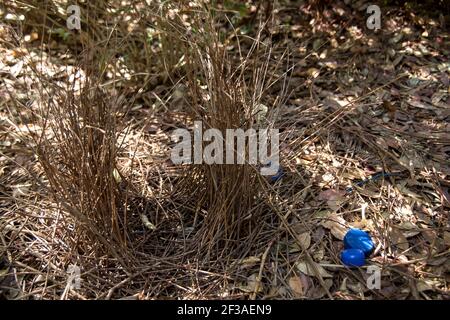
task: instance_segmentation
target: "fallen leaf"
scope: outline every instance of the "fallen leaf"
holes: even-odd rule
[[[29,192],[30,186],[32,185],[28,184],[21,184],[13,186],[13,192],[12,194],[14,198],[16,198],[22,196],[26,196]]]
[[[249,293],[258,292],[262,292],[262,286],[260,282],[258,286],[258,276],[255,272],[254,274],[250,275],[247,280],[247,284],[245,285],[240,285],[239,288],[240,289],[245,292]]]
[[[340,207],[340,205],[344,202],[345,198],[344,199],[345,192],[343,191],[336,190],[332,189],[328,189],[330,190],[322,191],[319,195],[319,200],[324,200],[328,203],[327,204],[333,211],[337,211]]]
[[[446,246],[450,246],[450,232],[446,231],[445,233],[444,231],[444,242]]]
[[[323,297],[327,294],[326,290],[321,286],[317,286],[312,291],[310,296],[314,299],[319,299]],[[331,279],[325,279],[324,282],[324,284],[327,290],[330,290],[333,284],[333,280]]]
[[[432,95],[431,100],[433,105],[438,106],[439,102],[445,97],[445,93],[443,92],[436,92]]]
[[[320,192],[318,197],[320,201],[321,200],[324,201],[333,200],[337,198],[341,197],[346,193],[343,191],[336,190],[332,189],[331,189]],[[323,178],[325,179],[324,176]]]
[[[324,248],[320,247],[320,248],[314,250],[313,254],[312,252],[312,257],[313,257],[315,261],[319,261],[323,260],[324,256],[325,256],[325,252]]]
[[[329,213],[327,217],[321,222],[321,225],[326,228],[329,229],[333,236],[340,240],[343,240],[346,233],[347,233],[348,229],[346,221],[335,213]]]
[[[401,230],[400,230],[396,228],[391,228],[390,235],[391,245],[395,246],[401,250],[403,252],[407,251],[409,248],[409,244],[407,239]]]
[[[360,294],[361,294],[368,290],[368,288],[366,286],[359,282],[356,283],[348,282],[347,285],[348,288],[355,293]]]
[[[436,266],[442,265],[443,264],[448,261],[448,257],[444,256],[443,257],[435,258],[430,259],[426,261],[427,265]]]
[[[406,221],[397,226],[399,229],[403,230],[403,233],[406,238],[414,237],[415,236],[419,234],[420,232],[419,228],[413,223],[409,221]]]
[[[370,230],[373,229],[374,224],[372,219],[360,219],[362,220],[357,220],[350,223],[350,225],[354,228],[363,229],[365,228]]]
[[[333,277],[331,274],[326,271],[323,267],[318,264],[314,262],[308,262],[305,260],[296,263],[296,266],[298,270],[306,275],[311,276],[317,277],[316,272],[314,271],[316,268],[318,273],[321,277],[326,278]]]
[[[20,73],[23,67],[23,61],[19,61],[19,62],[10,68],[10,73],[13,77],[17,77]]]
[[[425,279],[417,282],[416,287],[419,292],[433,290],[434,287],[440,284],[439,281],[431,279]]]
[[[334,178],[335,177],[331,174],[327,173],[323,175],[322,176],[322,180],[325,182],[331,182]],[[325,190],[324,192],[326,192]],[[319,196],[320,198],[320,195]]]
[[[310,232],[305,232],[296,236],[298,240],[302,245],[304,249],[308,249],[311,243],[311,237],[309,233]]]
[[[300,278],[296,276],[294,276],[290,278],[288,282],[290,287],[293,292],[298,297],[300,297],[304,295],[304,289],[303,284]]]

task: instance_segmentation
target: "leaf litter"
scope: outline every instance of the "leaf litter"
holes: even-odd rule
[[[280,213],[285,223],[277,225],[273,215],[262,223],[271,224],[272,234],[263,237],[239,258],[226,260],[237,270],[230,279],[231,269],[207,265],[201,270],[185,261],[179,263],[178,256],[148,259],[156,268],[148,274],[144,267],[133,282],[125,272],[108,272],[108,279],[102,282],[97,275],[86,274],[86,280],[97,284],[94,289],[67,292],[70,298],[138,296],[144,298],[187,295],[199,298],[248,297],[268,298],[405,299],[448,299],[450,234],[448,222],[450,177],[449,157],[450,143],[449,107],[450,103],[448,35],[433,18],[415,21],[405,8],[393,7],[378,34],[365,29],[364,15],[355,16],[369,1],[338,1],[334,6],[326,5],[319,16],[304,4],[292,4],[293,10],[282,10],[281,4],[274,4],[273,21],[265,30],[272,38],[276,59],[288,48],[294,67],[290,99],[276,111],[280,114],[273,126],[282,129],[281,139],[285,146],[281,160],[287,172],[283,182],[272,187],[266,200]],[[14,269],[1,266],[0,282],[6,279],[3,273],[26,272],[14,292],[14,296],[46,298],[59,298],[63,288],[58,288],[65,264],[55,253],[64,251],[66,257],[72,257],[70,247],[63,238],[53,241],[52,234],[62,232],[48,221],[59,221],[59,214],[48,208],[45,219],[36,209],[48,204],[37,184],[32,182],[29,173],[40,175],[41,169],[35,159],[24,152],[19,168],[15,159],[23,148],[17,134],[33,134],[37,126],[33,123],[15,127],[7,119],[17,114],[15,100],[30,107],[40,102],[28,84],[38,82],[31,70],[37,62],[47,79],[76,79],[76,69],[58,67],[65,65],[68,43],[60,42],[49,44],[56,55],[51,59],[44,53],[40,62],[32,52],[38,49],[39,30],[34,30],[26,36],[25,48],[18,45],[2,48],[1,66],[5,79],[0,85],[0,129],[1,141],[0,168],[1,226],[6,232],[0,254],[15,261]],[[180,101],[187,97],[176,90],[176,104],[171,111],[167,111],[171,89],[162,76],[154,79],[152,86],[143,88],[138,103],[125,118],[131,131],[124,141],[126,150],[119,164],[120,173],[137,185],[143,185],[148,197],[165,192],[158,186],[150,192],[148,180],[171,181],[173,169],[163,152],[169,143],[165,132],[186,122]],[[170,234],[177,245],[187,240],[180,230],[179,221],[184,215],[178,203],[169,210],[157,209],[154,217],[141,208],[134,221],[142,227],[135,231],[144,257],[152,249],[167,255],[167,239]],[[379,291],[366,289],[365,268],[349,270],[339,260],[343,237],[351,225],[367,228],[378,247],[368,263],[381,267],[382,287]],[[275,84],[267,91],[259,122],[268,114],[280,91]],[[138,75],[118,84],[139,91],[138,84],[147,83]],[[233,19],[246,22],[251,10],[240,8]],[[247,42],[241,44],[229,43],[230,51],[251,50]],[[145,70],[145,62],[130,59],[130,70]],[[54,279],[55,290],[46,290],[47,283],[41,277]],[[286,71],[280,66],[269,72],[281,75]],[[118,184],[124,182],[115,170],[112,174]],[[361,203],[367,204],[365,218],[361,217]],[[290,22],[285,29],[280,27],[288,17]],[[198,287],[192,284],[194,278],[201,281]],[[0,32],[8,39],[7,31],[1,27]],[[379,172],[384,173],[376,179],[369,178]],[[140,169],[130,167],[137,160]],[[269,248],[272,238],[278,241]],[[116,69],[127,71],[124,65]]]

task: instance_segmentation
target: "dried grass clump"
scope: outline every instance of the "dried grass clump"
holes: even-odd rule
[[[118,186],[118,172],[116,168],[116,157],[118,151],[116,117],[115,113],[118,105],[117,99],[106,96],[94,81],[88,78],[78,97],[72,90],[63,90],[58,97],[59,103],[49,103],[45,111],[51,115],[52,120],[48,122],[48,127],[54,136],[52,140],[42,139],[38,145],[38,153],[40,161],[56,197],[69,212],[76,217],[91,239],[91,243],[94,247],[99,245],[108,252],[112,252],[117,257],[117,247],[126,247],[126,234],[123,227],[126,222],[126,217],[119,214],[123,211],[123,202]]]
[[[77,68],[72,82],[63,87],[41,78],[41,103],[32,113],[34,120],[42,129],[40,134],[24,137],[29,146],[33,149],[48,181],[48,190],[51,197],[65,213],[71,215],[75,224],[72,231],[76,236],[74,246],[85,253],[95,252],[99,255],[107,255],[115,258],[125,266],[127,263],[125,257],[127,238],[126,229],[125,202],[119,189],[120,175],[116,167],[116,158],[119,151],[117,121],[117,111],[120,103],[116,97],[107,95],[100,86],[94,75],[89,73],[84,76],[84,72]]]
[[[257,38],[254,42],[247,57],[240,56],[236,62],[227,53],[226,46],[221,42],[215,22],[218,13],[202,8],[196,8],[195,14],[188,15],[196,18],[187,25],[179,15],[178,23],[174,20],[167,31],[172,38],[175,34],[180,40],[184,53],[184,68],[191,101],[188,111],[192,119],[202,122],[203,130],[214,128],[219,130],[225,140],[227,129],[241,129],[245,131],[251,128],[257,129],[257,121],[267,83],[268,58],[270,49]],[[207,249],[209,253],[218,249],[226,251],[231,248],[241,245],[240,241],[257,232],[261,225],[261,218],[264,211],[260,203],[256,203],[262,185],[258,167],[248,164],[249,150],[247,145],[246,150],[246,164],[199,164],[191,165],[185,174],[180,186],[195,204],[196,208],[194,226],[201,220],[201,225],[197,233],[198,241],[194,241],[196,248]],[[235,149],[234,160],[237,153]]]

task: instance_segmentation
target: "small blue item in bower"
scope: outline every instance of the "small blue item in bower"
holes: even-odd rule
[[[342,251],[341,256],[341,261],[342,261],[344,265],[351,267],[360,267],[364,265],[365,263],[365,255],[363,251],[359,249],[346,249]]]
[[[281,166],[280,166],[276,174],[270,177],[270,181],[273,182],[277,182],[279,180],[284,176],[284,172]]]
[[[357,229],[350,229],[346,234],[344,238],[344,245],[345,249],[359,249],[363,252],[366,257],[370,255],[374,248],[374,244],[369,234],[363,230]]]

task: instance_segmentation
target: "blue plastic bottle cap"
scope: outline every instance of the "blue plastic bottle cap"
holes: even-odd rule
[[[342,251],[341,256],[341,261],[342,261],[344,265],[351,267],[360,267],[364,265],[365,263],[365,255],[363,251],[359,249],[346,249]]]
[[[345,249],[358,249],[362,250],[366,257],[370,255],[374,248],[374,244],[370,236],[367,232],[359,229],[350,229],[346,234],[344,238],[344,245]]]

